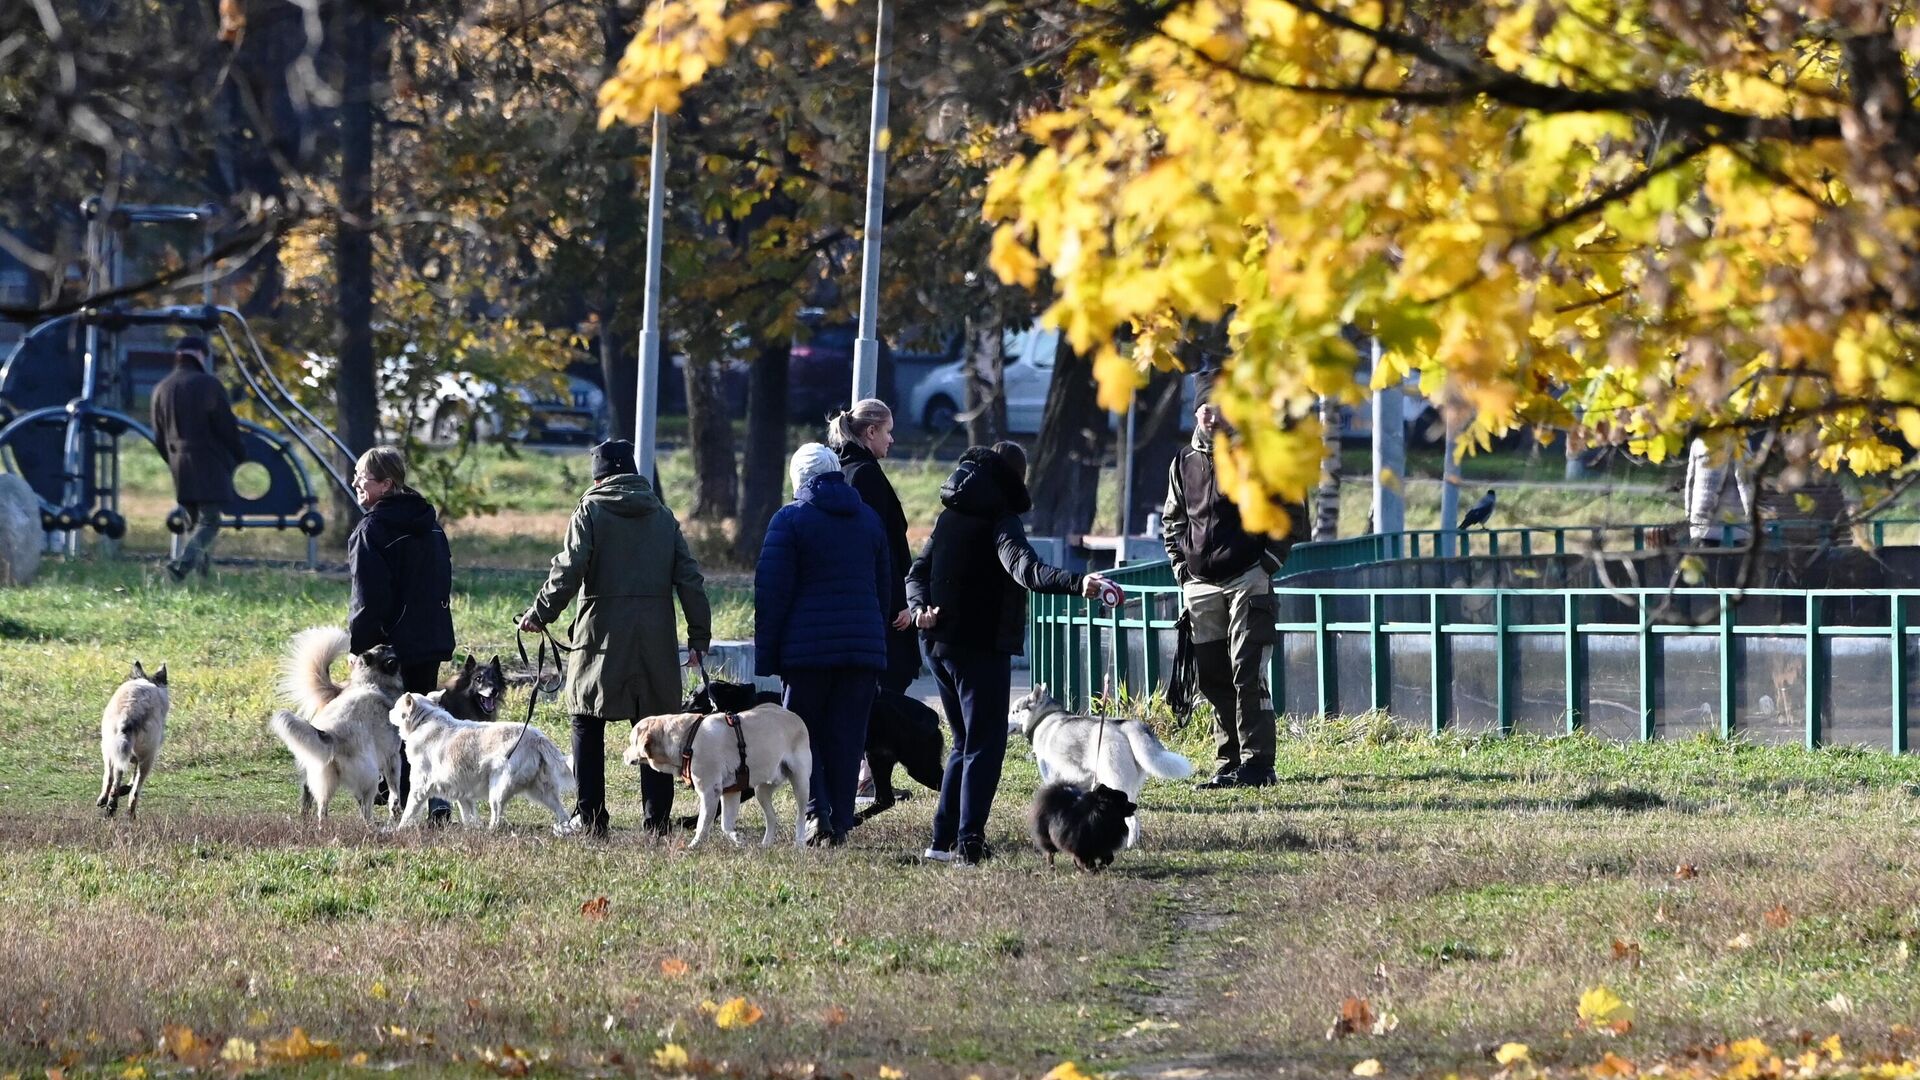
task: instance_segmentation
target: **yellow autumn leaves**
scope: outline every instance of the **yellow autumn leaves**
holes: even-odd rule
[[[774,25],[789,7],[781,2],[731,4],[724,0],[676,0],[648,6],[645,18],[620,59],[616,73],[603,84],[599,93],[601,127],[617,122],[636,124],[647,121],[656,109],[668,113],[678,110],[684,90],[701,80],[711,68],[723,62],[733,48],[743,44],[755,34]]]

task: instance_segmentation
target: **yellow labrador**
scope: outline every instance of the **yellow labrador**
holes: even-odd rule
[[[812,758],[807,731],[801,717],[777,705],[763,704],[737,714],[741,727],[738,736],[724,713],[678,713],[643,718],[634,728],[623,760],[630,766],[645,765],[670,774],[681,774],[686,762],[701,803],[695,834],[688,847],[697,847],[706,837],[718,806],[722,831],[737,844],[742,842],[734,829],[741,792],[730,790],[742,761],[739,738],[743,736],[750,784],[766,821],[763,847],[778,843],[779,827],[771,796],[783,777],[790,783],[796,801],[795,846],[805,845],[804,811],[810,785]]]

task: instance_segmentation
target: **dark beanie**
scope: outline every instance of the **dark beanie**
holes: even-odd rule
[[[629,440],[615,439],[601,443],[593,447],[591,453],[591,468],[593,481],[597,483],[611,476],[637,472],[634,446]]]

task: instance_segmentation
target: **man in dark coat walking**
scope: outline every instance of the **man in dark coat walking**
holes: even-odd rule
[[[177,501],[186,513],[192,530],[180,556],[165,565],[174,582],[183,581],[190,570],[207,577],[210,569],[210,554],[218,535],[220,513],[234,498],[232,474],[245,459],[244,445],[223,384],[206,369],[210,350],[204,338],[189,335],[176,342],[173,371],[154,388],[151,400],[151,419],[157,445],[174,478]]]

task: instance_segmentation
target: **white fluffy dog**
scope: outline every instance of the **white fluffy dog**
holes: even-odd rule
[[[384,779],[392,791],[400,787],[401,739],[387,717],[394,697],[401,689],[399,661],[391,648],[383,644],[351,658],[347,685],[333,684],[330,665],[350,648],[348,633],[336,627],[318,627],[296,634],[283,670],[283,691],[295,702],[300,714],[279,709],[271,719],[272,730],[288,747],[302,771],[307,792],[325,821],[333,795],[343,787],[357,802],[363,818],[371,824],[378,785]]]
[[[777,705],[763,704],[737,714],[741,729],[737,735],[724,713],[682,713],[647,717],[634,726],[623,760],[631,766],[648,766],[671,775],[679,773],[686,761],[701,804],[695,834],[688,847],[697,847],[706,837],[718,806],[722,830],[736,845],[742,842],[734,827],[742,792],[724,790],[736,783],[736,770],[743,764],[740,743],[744,737],[749,781],[765,818],[764,847],[779,843],[780,831],[771,796],[783,777],[790,782],[796,802],[795,846],[805,846],[804,812],[811,780],[812,756],[806,727],[799,716]]]
[[[463,824],[477,823],[476,802],[484,797],[490,809],[489,827],[498,828],[506,802],[522,794],[553,812],[557,829],[568,820],[561,797],[574,791],[575,779],[564,756],[544,732],[518,724],[475,722],[457,719],[436,703],[435,695],[403,694],[393,706],[390,719],[403,738],[412,784],[400,827],[415,822],[431,797],[444,798],[459,807]]]

